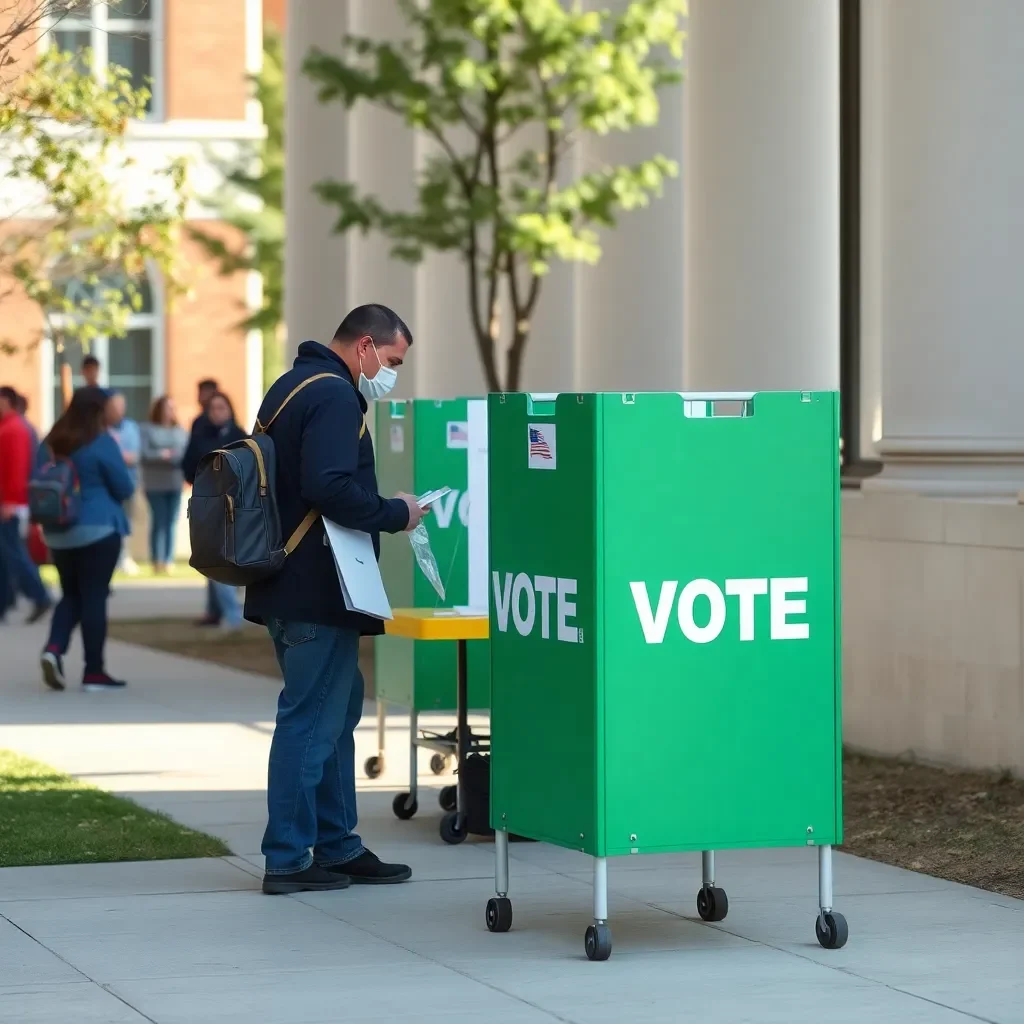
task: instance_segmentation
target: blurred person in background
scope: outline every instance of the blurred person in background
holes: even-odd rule
[[[51,607],[52,602],[41,580],[38,568],[30,558],[26,543],[28,528],[28,486],[35,459],[35,445],[28,424],[18,412],[18,394],[12,387],[0,387],[0,619],[15,604],[19,591],[34,605],[27,621],[33,623],[39,621]]]
[[[206,424],[197,432],[194,424],[192,436],[188,444],[182,464],[185,479],[189,486],[193,484],[199,463],[204,456],[228,444],[244,439],[248,435],[237,424],[232,404],[226,395],[218,391],[209,398],[205,407]],[[228,632],[234,632],[242,628],[243,622],[242,611],[236,588],[207,579],[207,602],[206,613],[196,624],[205,627],[220,627]]]
[[[213,426],[207,415],[207,408],[211,398],[220,391],[217,381],[211,378],[200,380],[197,386],[197,403],[201,410],[191,424],[189,445],[203,446]],[[212,627],[220,624],[221,616],[214,588],[207,586],[207,603],[204,615],[197,621],[196,625]],[[193,483],[189,478],[188,483]]]
[[[86,691],[105,692],[123,690],[125,683],[107,674],[104,659],[110,584],[129,526],[124,506],[132,494],[134,483],[116,442],[108,431],[108,394],[101,389],[88,387],[77,390],[66,412],[57,421],[44,442],[54,459],[69,459],[74,466],[80,487],[80,510],[74,525],[60,530],[44,530],[44,535],[60,580],[62,595],[52,617],[49,638],[40,658],[44,684],[57,691],[66,688],[63,660],[76,625],[81,627],[85,661],[82,685]]]
[[[195,438],[199,434],[206,433],[212,428],[207,413],[208,405],[213,396],[220,393],[220,387],[215,379],[204,379],[197,384],[197,401],[201,410],[199,414],[192,422],[190,433],[190,440]]]
[[[81,374],[85,383],[83,386],[93,388],[99,387],[99,381],[101,366],[99,360],[93,355],[87,355],[83,360],[81,366]]]
[[[171,396],[165,395],[156,400],[152,407],[149,422],[143,425],[142,438],[142,468],[144,488],[150,511],[150,554],[155,573],[165,573],[174,561],[175,539],[184,482],[182,463],[189,438],[187,432],[178,424],[175,405]]]
[[[142,436],[139,424],[126,416],[126,403],[124,395],[118,391],[108,391],[107,419],[110,432],[121,452],[133,484],[132,495],[126,500],[125,511],[130,528],[134,521],[135,497],[138,488],[139,472],[142,450]],[[127,545],[123,545],[118,568],[129,575],[138,575],[139,567],[127,551]]]
[[[41,449],[39,437],[38,433],[28,417],[28,399],[23,395],[19,394],[16,396],[15,407],[16,411],[23,421],[30,435],[32,442],[32,451],[33,455],[32,460],[33,468],[38,463]]]

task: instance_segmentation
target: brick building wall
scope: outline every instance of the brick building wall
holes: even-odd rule
[[[274,25],[280,32],[284,32],[286,27],[287,0],[263,0],[263,15],[264,21]]]
[[[209,377],[217,380],[234,405],[240,424],[245,426],[248,418],[247,399],[247,338],[237,325],[246,315],[246,281],[243,272],[227,277],[221,275],[196,241],[186,238],[182,242],[182,255],[189,269],[191,295],[176,302],[166,319],[165,350],[166,358],[165,379],[167,392],[175,399],[183,419],[190,419],[198,413],[196,402],[196,385],[198,380]],[[235,234],[233,229],[223,223],[196,221],[194,226],[213,236],[229,239]]]
[[[244,119],[249,90],[245,77],[246,3],[241,0],[165,0],[166,62],[166,116],[170,119],[206,119],[227,120]]]

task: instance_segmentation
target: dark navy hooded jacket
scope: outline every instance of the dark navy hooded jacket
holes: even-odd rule
[[[400,533],[408,524],[409,512],[402,499],[384,499],[378,494],[372,441],[369,430],[361,431],[368,405],[353,383],[350,372],[338,355],[318,342],[306,341],[300,347],[292,369],[279,378],[267,393],[258,415],[260,423],[267,424],[290,392],[304,379],[323,373],[334,374],[334,379],[319,380],[305,387],[288,404],[268,430],[276,451],[276,495],[283,537],[287,540],[311,508],[342,526],[370,533],[379,558],[379,532]],[[322,519],[316,521],[279,573],[246,589],[245,616],[256,623],[276,619],[351,628],[370,635],[382,632],[381,621],[347,611],[344,604],[333,558],[327,543]]]

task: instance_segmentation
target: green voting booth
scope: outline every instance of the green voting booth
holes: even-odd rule
[[[467,399],[423,399],[376,402],[374,438],[379,492],[389,496],[401,490],[419,495],[445,485],[453,490],[435,503],[424,520],[446,593],[442,601],[417,565],[408,537],[402,534],[381,536],[380,572],[392,607],[436,608],[468,604],[468,523],[467,458],[468,442]],[[422,712],[454,712],[456,707],[457,649],[456,642],[429,642],[389,636],[375,637],[375,678],[378,707],[378,756],[369,758],[363,768],[372,779],[383,773],[386,709],[390,704],[410,711],[410,791],[395,799],[395,814],[406,819],[416,814],[416,747],[432,748],[431,769],[441,775],[450,764],[455,747],[455,735],[420,737],[417,718]],[[470,708],[484,709],[489,706],[489,657],[487,641],[473,641],[467,649]],[[454,786],[442,790],[442,807],[450,811],[454,800]]]
[[[513,920],[508,891],[508,833],[584,852],[594,858],[594,921],[584,943],[590,959],[605,960],[612,952],[607,907],[607,858],[684,851],[701,852],[704,872],[696,909],[703,920],[721,921],[729,908],[725,891],[714,883],[714,850],[808,845],[819,848],[818,942],[830,949],[845,944],[848,925],[832,908],[832,847],[842,839],[841,793],[838,395],[829,391],[730,395],[632,394],[490,395],[488,407],[492,751],[491,820],[496,832],[496,896],[486,907],[489,930],[506,931]]]

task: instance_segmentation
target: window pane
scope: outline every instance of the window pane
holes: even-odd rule
[[[138,328],[129,331],[124,338],[111,337],[109,341],[109,378],[111,386],[134,385],[149,384],[152,372],[152,331],[148,328]]]
[[[126,386],[117,389],[125,396],[126,416],[138,423],[145,422],[148,418],[153,398],[150,385],[143,386]]]
[[[153,16],[153,10],[154,4],[153,0],[112,0],[109,4],[109,19],[115,19],[149,21]]]
[[[149,80],[152,74],[151,53],[151,38],[148,31],[136,31],[131,33],[119,32],[111,32],[108,37],[108,62],[126,69],[130,72],[132,87],[137,90],[144,86],[152,90],[152,84]],[[152,109],[152,97],[147,103],[147,110]]]
[[[141,300],[141,304],[136,312],[141,313],[152,313],[153,307],[152,291],[148,277],[145,277],[137,282],[137,286]]]
[[[90,69],[86,54],[91,45],[91,34],[89,30],[63,29],[54,31],[53,36],[55,46],[59,51],[74,54],[77,58],[76,62],[80,71],[87,73]]]

